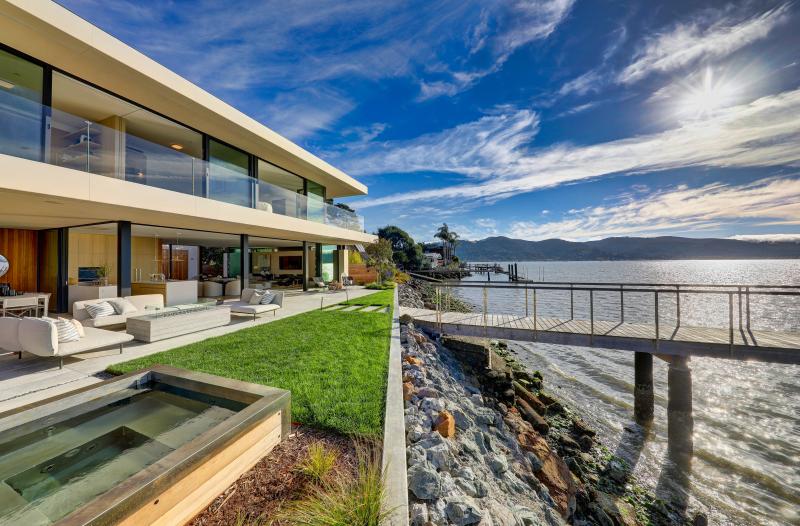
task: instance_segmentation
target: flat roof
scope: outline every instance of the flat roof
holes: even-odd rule
[[[4,44],[64,71],[255,155],[325,186],[329,198],[367,194],[365,185],[155,61],[52,1],[0,0],[0,40]]]

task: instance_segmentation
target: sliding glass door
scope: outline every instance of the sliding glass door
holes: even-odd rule
[[[0,50],[0,153],[33,160],[42,160],[45,110],[42,104],[43,98],[44,71],[42,67],[10,53]]]

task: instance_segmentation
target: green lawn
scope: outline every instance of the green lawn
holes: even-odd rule
[[[393,306],[394,289],[387,289],[389,290],[384,290],[358,298],[340,302],[340,304],[369,306],[375,305],[384,306]]]
[[[391,321],[391,314],[383,312],[368,312],[351,313],[331,311],[313,311],[112,366],[108,369],[111,373],[121,374],[156,364],[163,364],[286,389],[292,392],[292,409],[294,421],[351,435],[378,436],[382,434]],[[383,295],[384,291],[367,297]]]

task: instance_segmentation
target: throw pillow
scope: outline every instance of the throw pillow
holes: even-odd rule
[[[256,305],[260,304],[266,293],[265,291],[254,291],[251,297],[250,296],[249,304],[252,305]]]
[[[264,305],[271,304],[274,299],[276,296],[275,294],[268,291],[265,291],[261,298],[260,304]]]
[[[102,302],[94,303],[85,305],[85,309],[92,319],[96,319],[102,317],[111,316],[117,314],[114,308],[107,300]]]
[[[84,327],[78,320],[72,319],[68,320],[76,327],[77,332],[79,333],[80,337],[85,337],[85,332]]]
[[[137,311],[138,309],[128,300],[124,298],[115,298],[107,300],[110,305],[111,304],[114,309],[116,314],[129,314]]]
[[[55,321],[55,326],[57,330],[57,334],[58,342],[61,343],[76,341],[80,340],[80,335],[77,329],[70,321],[63,318],[60,318]]]

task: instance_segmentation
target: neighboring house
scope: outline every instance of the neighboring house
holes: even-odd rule
[[[199,284],[198,295],[216,295],[219,285],[232,294],[256,280],[297,287],[315,275],[329,281],[347,273],[349,247],[374,241],[375,237],[364,232],[363,220],[354,213],[331,205],[333,198],[365,194],[368,187],[50,0],[0,0],[0,253],[8,258],[11,268],[3,280],[17,290],[52,292],[51,305],[65,311],[77,287],[99,287],[88,294],[128,295],[144,282],[165,279],[191,281],[208,274],[220,278],[207,294]]]
[[[427,252],[423,254],[423,265],[427,267],[434,268],[439,267],[443,265],[442,255],[438,253],[434,252]]]

